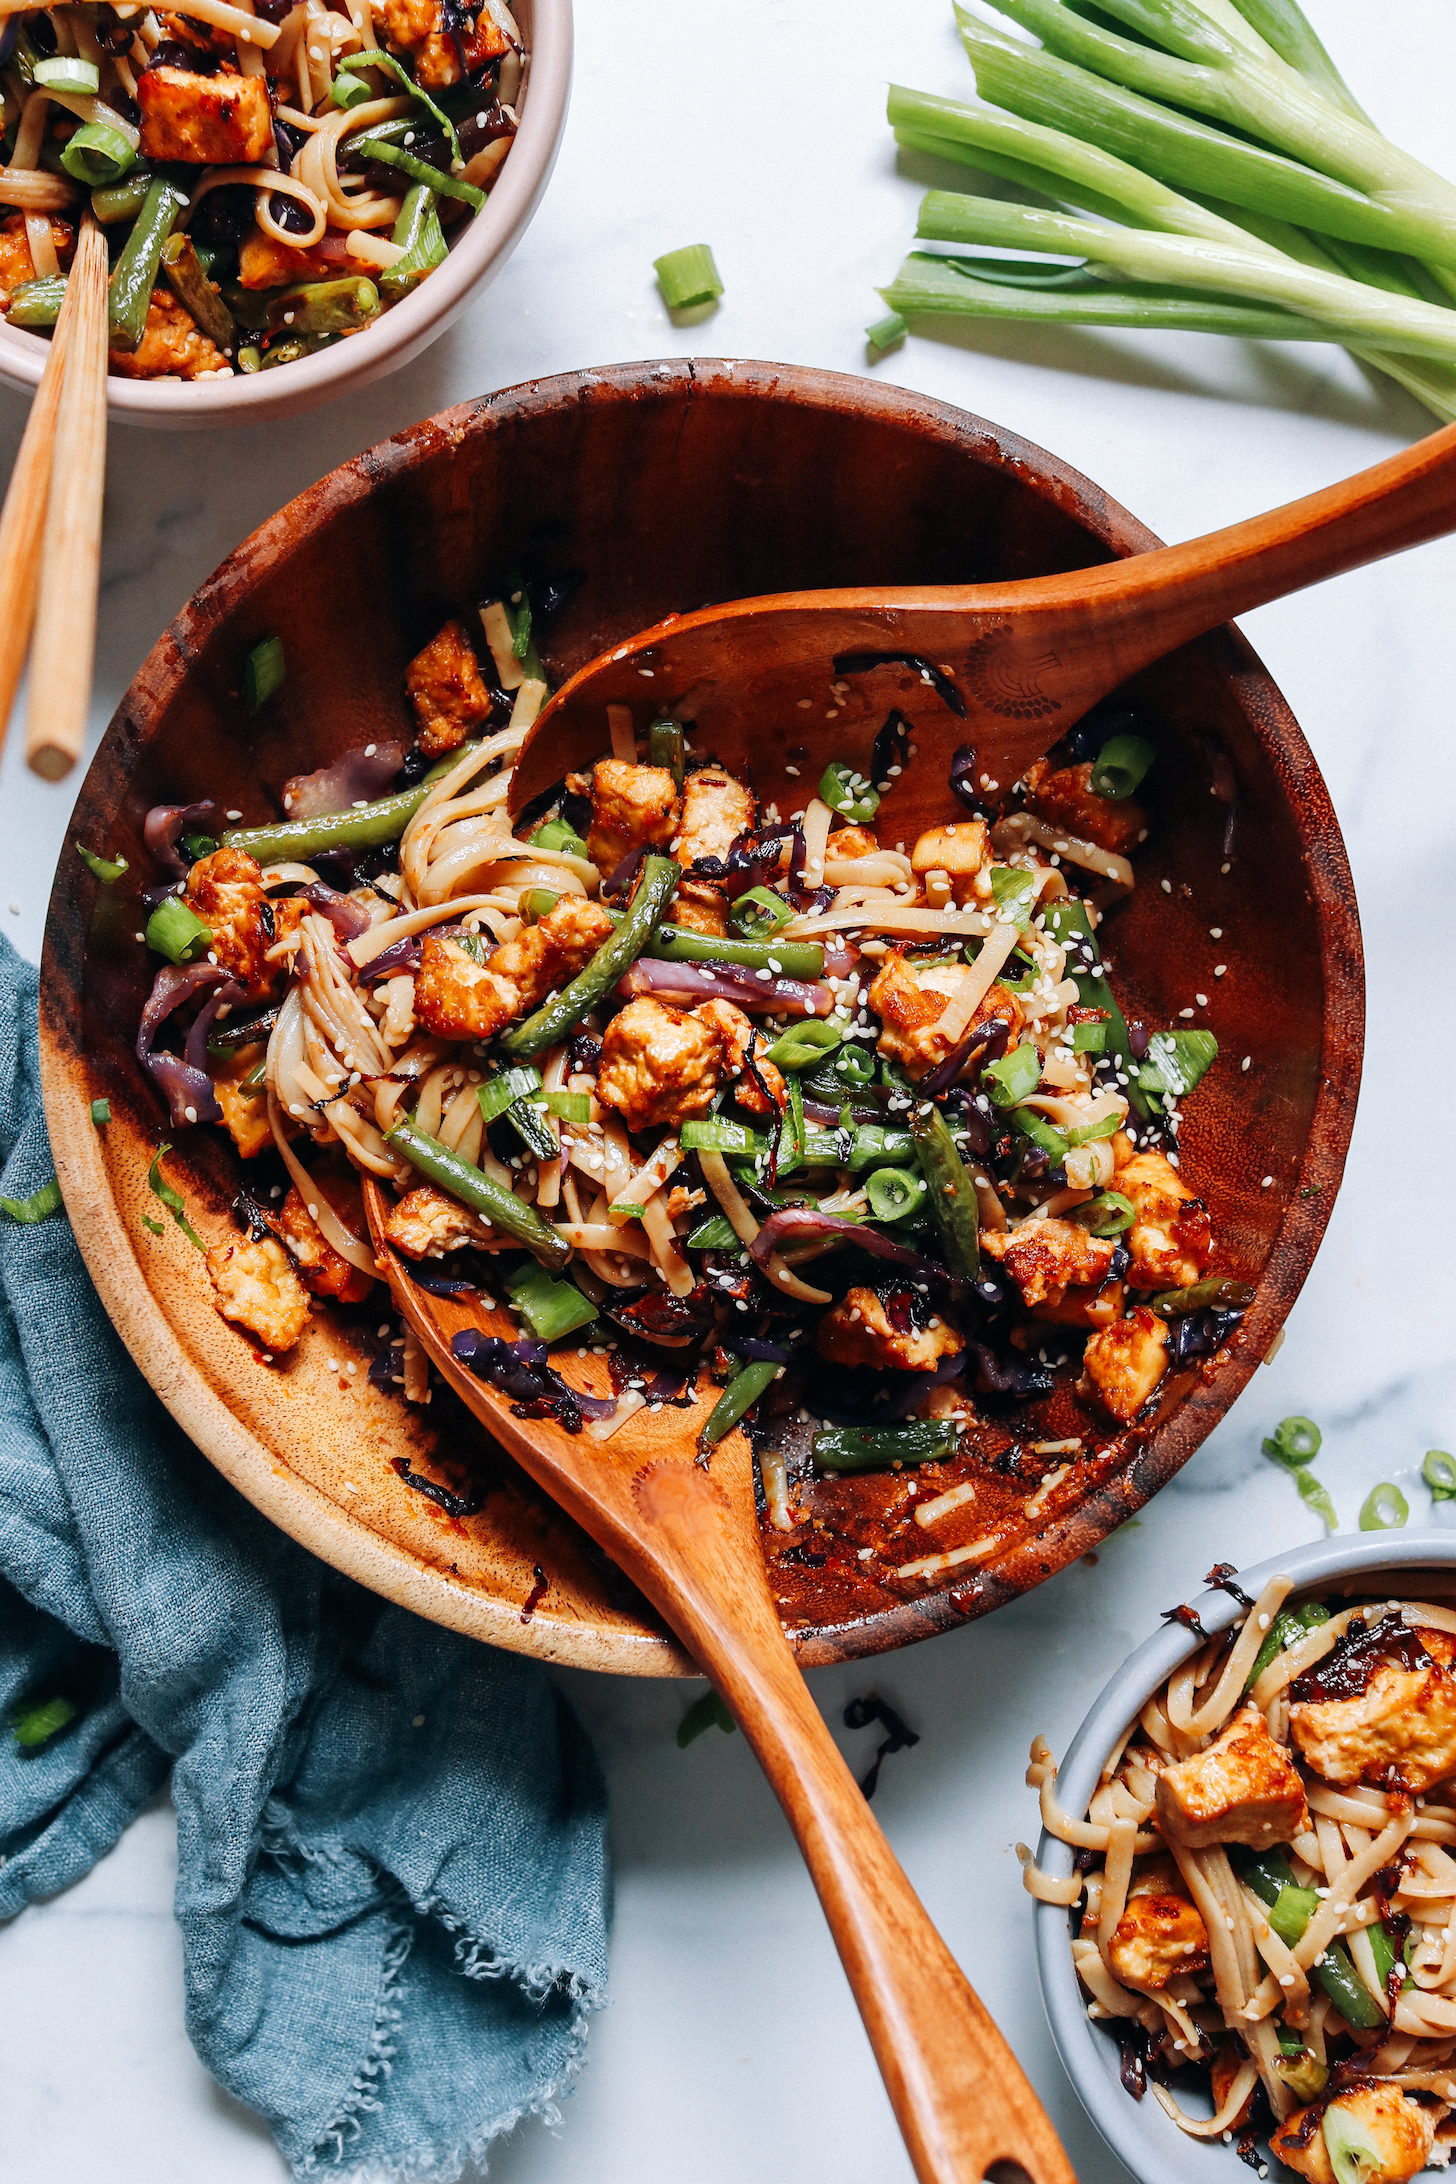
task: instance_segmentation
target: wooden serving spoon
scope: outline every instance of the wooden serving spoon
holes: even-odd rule
[[[525,1471],[599,1544],[652,1602],[720,1692],[756,1753],[798,1839],[855,1996],[920,2184],[1074,2184],[1074,2173],[1034,2093],[1007,2045],[933,1927],[851,1775],[805,1685],[776,1613],[758,1535],[749,1444],[737,1427],[700,1464],[695,1442],[712,1404],[701,1398],[692,1410],[642,1408],[611,1438],[569,1434],[553,1420],[518,1420],[510,1403],[456,1362],[451,1337],[470,1328],[513,1340],[519,1333],[508,1313],[484,1309],[477,1299],[435,1297],[418,1286],[382,1234],[390,1202],[367,1176],[363,1191],[373,1240],[397,1303],[441,1375]],[[605,1365],[595,1357],[573,1362],[575,1378],[605,1394]]]
[[[1102,698],[1150,663],[1243,611],[1456,529],[1456,424],[1335,486],[1188,543],[1061,575],[975,586],[802,592],[730,602],[666,620],[586,664],[549,701],[524,745],[509,791],[513,817],[573,770],[587,769],[603,753],[607,704],[627,705],[638,723],[666,714],[697,724],[699,749],[726,764],[752,763],[756,785],[807,799],[819,777],[815,760],[797,786],[779,778],[795,745],[813,743],[868,774],[875,735],[891,703],[939,756],[966,742],[976,747],[978,788],[993,802]]]

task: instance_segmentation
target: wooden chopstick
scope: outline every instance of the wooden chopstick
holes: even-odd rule
[[[26,757],[31,768],[48,780],[59,780],[71,769],[84,747],[93,670],[106,450],[108,342],[108,264],[104,235],[88,211],[83,222],[67,284],[65,349],[43,536],[28,689]]]
[[[34,618],[41,550],[68,329],[64,305],[50,345],[44,372],[33,401],[0,516],[0,748],[3,742],[29,645]]]

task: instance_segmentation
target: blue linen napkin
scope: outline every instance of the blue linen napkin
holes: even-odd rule
[[[446,2180],[527,2112],[548,2113],[583,2059],[587,2015],[604,1997],[609,1906],[605,1789],[582,1728],[536,1665],[444,1631],[380,1601],[273,1530],[190,1445],[143,1382],[105,1318],[63,1213],[27,1227],[0,1216],[0,1919],[85,1874],[171,1772],[180,1859],[175,1909],[184,1942],[187,2026],[199,2056],[221,2083],[265,2118],[297,2175],[330,2169]],[[23,1200],[53,1174],[37,1082],[36,975],[0,937],[0,1194]],[[60,1695],[80,1703],[75,1721],[30,1753],[8,1726],[17,1706]]]

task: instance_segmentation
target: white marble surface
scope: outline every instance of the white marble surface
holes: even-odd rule
[[[1311,738],[1345,827],[1364,916],[1371,998],[1366,1087],[1344,1191],[1280,1357],[1140,1524],[1003,1615],[877,1664],[813,1679],[832,1721],[851,1692],[879,1687],[923,1735],[886,1766],[877,1810],[929,1909],[1025,2060],[1087,2184],[1121,2177],[1086,2125],[1050,2048],[1035,1987],[1028,1917],[1011,1846],[1033,1828],[1024,1749],[1039,1728],[1063,1745],[1101,1681],[1164,1607],[1186,1596],[1215,1556],[1251,1562],[1316,1527],[1288,1482],[1258,1455],[1259,1437],[1287,1411],[1311,1412],[1326,1431],[1323,1470],[1347,1526],[1375,1480],[1403,1481],[1417,1524],[1431,1516],[1414,1474],[1427,1447],[1456,1445],[1456,1332],[1444,1222],[1453,1218],[1439,1086],[1456,998],[1437,915],[1453,879],[1450,612],[1456,545],[1440,544],[1250,616],[1247,626]],[[961,96],[969,85],[943,0],[587,0],[580,13],[576,98],[556,180],[533,229],[497,287],[423,359],[345,408],[204,440],[119,431],[111,443],[94,735],[169,616],[252,526],[336,462],[444,404],[535,374],[607,360],[699,351],[865,370],[864,327],[912,229],[919,185],[897,169],[880,117],[885,77]],[[769,2172],[866,2184],[910,2177],[868,2050],[786,1831],[740,1740],[712,1733],[682,1755],[671,1740],[683,1687],[566,1677],[612,1779],[618,1894],[611,2007],[595,2024],[589,2066],[557,2132],[526,2125],[495,2156],[500,2183],[727,2184]],[[1033,342],[1010,330],[942,342],[914,339],[876,370],[1005,422],[1080,466],[1167,538],[1186,536],[1335,480],[1424,431],[1423,413],[1332,350],[1068,333]],[[0,2084],[7,2184],[90,2176],[115,2184],[277,2184],[284,2169],[261,2127],[210,2084],[183,2034],[170,1815],[159,1804],[87,1881],[0,1932]],[[1360,0],[1310,0],[1312,15],[1369,108],[1408,148],[1451,170],[1456,53],[1444,0],[1388,0],[1376,19]],[[13,735],[0,780],[0,921],[35,956],[72,792],[27,777]],[[698,238],[713,242],[729,292],[710,326],[678,332],[656,301],[650,259]],[[12,457],[23,410],[0,390],[0,446]]]

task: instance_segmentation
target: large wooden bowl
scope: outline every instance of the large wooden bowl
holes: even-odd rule
[[[153,650],[119,708],[84,784],[71,833],[132,863],[125,881],[102,890],[68,852],[53,891],[40,990],[45,1104],[68,1211],[94,1280],[136,1361],[203,1452],[288,1533],[383,1595],[492,1642],[580,1665],[651,1675],[681,1672],[684,1658],[621,1577],[473,1426],[447,1390],[421,1413],[367,1387],[364,1333],[319,1314],[287,1366],[266,1365],[214,1311],[199,1256],[172,1223],[156,1238],[141,1223],[159,1209],[145,1182],[165,1114],[132,1054],[149,975],[136,890],[154,880],[140,838],[149,805],[208,797],[251,822],[274,814],[281,780],[349,746],[404,729],[403,667],[424,640],[522,556],[587,579],[549,630],[548,666],[556,676],[671,611],[778,589],[985,580],[1072,569],[1159,543],[1087,480],[1002,428],[903,391],[851,378],[753,363],[681,362],[621,366],[534,382],[441,414],[338,469],[257,531],[208,581]],[[1225,1058],[1191,1103],[1184,1162],[1210,1198],[1223,1268],[1258,1284],[1258,1297],[1224,1363],[1174,1381],[1151,1428],[1109,1441],[1076,1507],[1028,1534],[974,1578],[905,1602],[856,1577],[779,1569],[784,1618],[809,1664],[867,1654],[933,1634],[1030,1588],[1118,1526],[1189,1458],[1269,1348],[1313,1260],[1342,1171],[1359,1079],[1364,990],[1348,861],[1322,779],[1290,711],[1241,636],[1227,627],[1149,671],[1137,688],[1165,747],[1140,887],[1108,932],[1128,1013],[1165,1023],[1206,993]],[[240,1167],[220,1132],[184,1132],[168,1165],[206,1239],[225,1232]],[[268,633],[283,637],[289,674],[281,699],[252,719],[236,695],[245,652]],[[455,1521],[406,1486],[390,1462],[401,1455],[445,1478],[486,1483],[482,1513]],[[113,1120],[98,1132],[88,1107],[105,1095]],[[1224,844],[1235,784],[1238,816],[1231,851]],[[529,1609],[538,1568],[550,1589]]]

